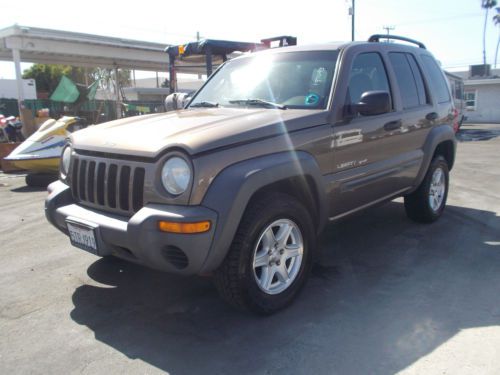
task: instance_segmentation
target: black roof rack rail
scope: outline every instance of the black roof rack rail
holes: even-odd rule
[[[422,43],[413,39],[395,35],[379,34],[373,34],[368,40],[368,42],[380,42],[380,39],[391,39],[403,41],[415,44],[419,46],[419,48],[426,49],[426,46]]]
[[[274,42],[279,42],[279,47],[289,46],[293,46],[297,45],[297,38],[292,36],[279,36],[277,37],[268,38],[264,39],[261,39],[261,43],[263,43],[267,48],[271,48],[271,43]]]

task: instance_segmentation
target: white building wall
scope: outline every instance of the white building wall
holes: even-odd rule
[[[475,109],[470,108],[466,110],[467,122],[500,123],[500,84],[479,85],[467,84],[465,87],[465,92],[475,91],[476,95],[476,105]]]
[[[17,84],[15,79],[0,79],[0,98],[13,99],[18,99],[18,95]],[[23,79],[23,87],[24,95],[25,99],[37,99],[36,88],[36,84],[34,79]]]

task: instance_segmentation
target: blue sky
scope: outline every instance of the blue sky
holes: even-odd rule
[[[243,2],[224,0],[201,1],[193,0],[188,2],[143,0],[125,5],[116,6],[116,2],[88,0],[77,5],[73,2],[55,0],[42,2],[31,0],[24,0],[17,2],[3,2],[0,29],[15,24],[49,28],[167,43],[183,43],[193,39],[199,30],[203,37],[247,41],[257,41],[262,38],[285,34],[297,36],[300,44],[318,43],[332,41],[349,40],[351,33],[348,11],[350,0],[282,1],[266,1],[256,0]],[[482,62],[482,33],[484,18],[480,0],[422,0],[418,1],[396,0],[356,0],[356,40],[366,40],[371,34],[384,32],[383,25],[395,26],[393,33],[421,40],[442,63],[444,67],[454,69]],[[493,9],[488,17],[487,40],[487,61],[493,65],[495,49],[500,28],[492,23]],[[14,74],[12,64],[0,62],[0,77],[13,78]]]

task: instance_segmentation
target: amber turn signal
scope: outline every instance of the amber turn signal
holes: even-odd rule
[[[158,227],[160,231],[164,232],[189,234],[202,233],[206,232],[210,230],[211,225],[210,221],[192,222],[178,222],[162,221],[158,221]]]

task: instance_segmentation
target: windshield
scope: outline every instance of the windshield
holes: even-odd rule
[[[188,107],[242,107],[257,106],[265,108],[274,108],[325,109],[327,105],[333,78],[338,51],[309,51],[307,52],[293,52],[256,55],[233,60],[226,63],[207,83],[196,95]]]

